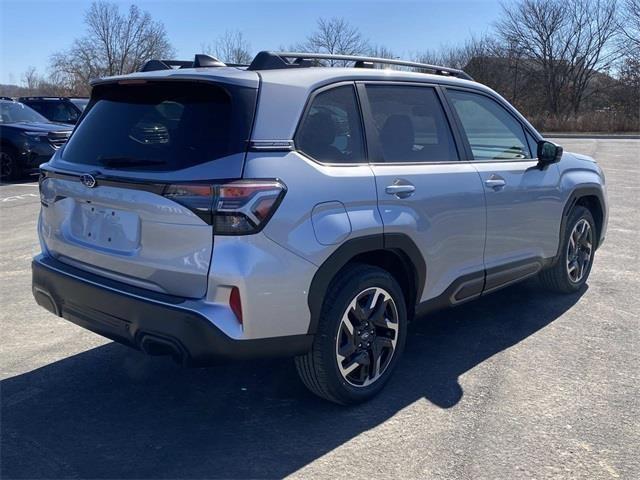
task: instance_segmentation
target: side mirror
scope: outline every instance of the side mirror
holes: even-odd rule
[[[546,165],[558,162],[561,158],[563,153],[563,149],[561,146],[549,141],[544,140],[540,140],[537,145],[537,155],[540,165]]]

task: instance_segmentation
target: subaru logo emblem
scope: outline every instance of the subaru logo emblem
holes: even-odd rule
[[[90,174],[83,174],[80,178],[81,183],[87,187],[92,188],[96,186],[96,179]]]

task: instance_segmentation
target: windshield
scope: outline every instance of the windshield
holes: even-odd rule
[[[208,85],[186,82],[159,82],[139,85],[106,85],[94,92],[92,103],[64,149],[61,156],[65,161],[121,169],[150,170],[166,171],[182,169],[245,151],[255,107],[256,90],[241,87]]]
[[[18,102],[0,101],[0,123],[5,124],[23,122],[39,122],[50,123],[47,119],[29,107],[23,104]]]
[[[71,98],[70,101],[82,111],[84,111],[89,101],[88,99],[84,98]]]

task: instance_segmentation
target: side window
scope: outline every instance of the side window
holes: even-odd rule
[[[75,108],[70,104],[65,102],[64,107],[66,111],[66,117],[68,121],[72,123],[76,123],[77,122],[79,118],[79,114]]]
[[[449,89],[448,93],[465,131],[475,159],[480,160],[508,160],[532,158],[522,125],[505,109],[495,101],[483,95],[457,90]]]
[[[324,91],[316,95],[299,128],[295,140],[298,149],[314,159],[322,162],[333,163],[359,163],[365,161],[364,146],[360,114],[355,95],[355,91],[353,85],[345,85]]]
[[[70,105],[65,102],[59,101],[61,102],[50,102],[48,105],[49,117],[52,121],[66,123],[75,123],[79,116],[74,108]]]
[[[35,102],[27,104],[27,105],[38,112],[46,117],[48,112],[47,112],[42,103],[43,102]]]
[[[384,162],[413,162],[418,163],[427,162],[450,161],[459,159],[452,134],[441,104],[433,88],[429,87],[388,85],[367,85],[367,94],[374,122],[374,135],[377,134]]]
[[[40,102],[35,102],[29,106],[33,108],[50,120],[54,122],[71,123],[75,123],[79,116],[74,108],[62,101],[42,101]]]

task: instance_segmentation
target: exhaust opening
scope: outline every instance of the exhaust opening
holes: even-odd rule
[[[175,341],[154,335],[155,334],[142,333],[141,338],[138,344],[140,349],[146,354],[154,356],[171,356],[174,361],[183,366],[187,364],[188,360],[188,356],[184,349]]]

